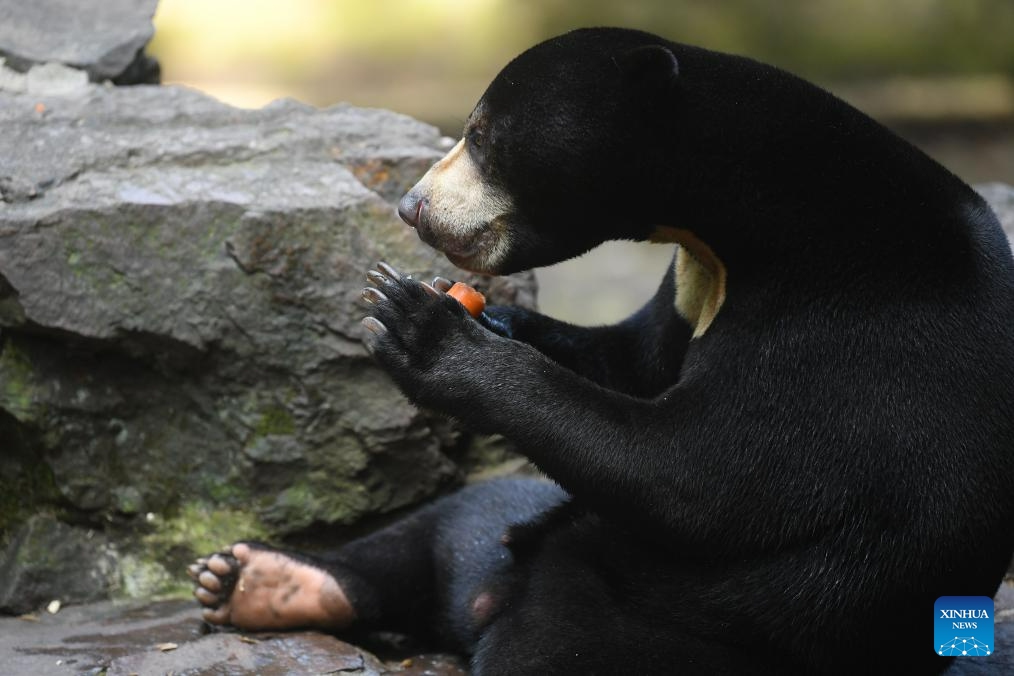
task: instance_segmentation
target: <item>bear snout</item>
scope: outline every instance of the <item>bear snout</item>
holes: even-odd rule
[[[425,200],[412,190],[404,195],[400,201],[397,209],[399,217],[411,227],[417,227],[421,221]]]

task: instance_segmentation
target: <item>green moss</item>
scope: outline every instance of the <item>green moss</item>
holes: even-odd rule
[[[213,508],[203,502],[185,503],[175,516],[165,519],[155,518],[152,522],[154,530],[143,538],[142,542],[145,550],[155,561],[167,555],[181,555],[188,559],[214,551],[238,539],[266,539],[267,531],[252,513],[230,508]]]
[[[58,496],[58,492],[52,470],[49,465],[40,460],[31,460],[20,466],[17,472],[8,477],[0,475],[0,533],[9,532],[16,525],[38,510],[38,505],[53,504]]]
[[[294,419],[288,410],[278,404],[263,410],[254,427],[253,431],[256,436],[281,435],[292,435],[296,428]]]
[[[362,448],[362,444],[356,438],[349,436],[342,436],[322,446],[306,448],[306,457],[313,467],[320,468],[331,474],[333,478],[355,478],[368,467],[370,460],[369,454]]]
[[[185,573],[186,567],[196,558],[219,550],[237,540],[267,540],[267,532],[255,516],[246,511],[218,508],[199,502],[191,502],[183,505],[175,515],[167,518],[149,515],[148,522],[153,530],[140,538],[120,560],[120,593],[129,597],[173,596],[190,594],[191,584]]]
[[[192,591],[192,584],[186,576],[181,574],[175,575],[160,563],[144,559],[132,554],[125,554],[118,559],[121,594],[130,598],[149,598],[161,596],[188,596]]]
[[[98,216],[96,220],[84,222],[76,229],[70,229],[64,233],[63,248],[67,270],[73,275],[75,284],[97,298],[114,298],[125,292],[131,293],[133,289],[128,283],[128,275],[109,265],[108,242],[120,242],[127,238],[123,245],[133,250],[141,250],[141,243],[130,223],[122,223],[109,216]]]
[[[24,323],[26,319],[23,307],[21,306],[16,297],[11,296],[9,297],[0,297],[0,323],[9,326],[18,326]]]
[[[265,521],[274,525],[281,533],[290,533],[302,530],[318,522],[339,525],[353,524],[375,507],[366,487],[353,481],[339,480],[322,472],[312,472],[300,481],[290,486],[276,496],[271,503],[263,506],[261,512]]]
[[[38,417],[40,407],[36,400],[38,388],[35,382],[33,366],[28,356],[13,342],[8,342],[0,353],[0,408],[5,409],[21,422],[29,422]]]
[[[180,507],[176,514],[167,518],[149,514],[147,518],[149,532],[126,546],[118,558],[118,594],[132,598],[145,598],[171,596],[189,596],[193,585],[186,574],[186,567],[198,557],[217,551],[238,540],[268,540],[268,532],[251,512],[216,507],[200,502],[189,502]]]
[[[141,511],[144,506],[144,499],[139,489],[133,486],[121,485],[111,490],[111,495],[116,510],[122,514],[131,515],[136,514]]]
[[[235,478],[226,478],[215,475],[201,475],[200,478],[203,494],[209,496],[216,505],[236,506],[250,503],[250,491],[248,486],[242,484]]]

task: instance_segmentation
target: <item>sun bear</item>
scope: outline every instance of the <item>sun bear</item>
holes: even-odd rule
[[[462,140],[402,199],[398,213],[422,238],[463,269],[496,275],[556,263],[612,239],[677,242],[677,253],[654,298],[625,321],[610,327],[575,327],[528,310],[493,306],[474,320],[446,292],[450,282],[422,283],[383,263],[368,274],[368,349],[413,402],[510,439],[552,480],[510,479],[471,486],[337,551],[311,556],[244,542],[191,566],[207,621],[249,629],[313,626],[341,633],[376,627],[426,633],[471,656],[473,674],[932,674],[950,663],[931,651],[933,602],[940,595],[994,595],[1014,549],[1014,265],[995,215],[971,188],[911,145],[833,95],[777,68],[628,29],[577,30],[534,46],[510,62],[495,78],[465,123]]]

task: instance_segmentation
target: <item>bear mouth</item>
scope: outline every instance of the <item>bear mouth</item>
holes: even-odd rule
[[[433,227],[433,223],[422,217],[416,224],[416,232],[421,241],[444,254],[455,266],[471,272],[490,274],[496,274],[492,260],[500,238],[493,224],[486,224],[475,231],[464,236]]]
[[[449,223],[435,217],[428,200],[417,195],[414,191],[410,191],[399,203],[398,214],[406,224],[415,229],[417,235],[422,242],[444,254],[455,266],[471,272],[495,275],[499,264],[507,248],[509,227],[507,214],[503,214],[485,222],[477,220],[466,225]]]
[[[496,235],[488,226],[471,236],[463,238],[455,236],[434,234],[432,230],[424,229],[418,229],[418,233],[421,240],[430,246],[444,254],[455,266],[473,272],[493,272],[487,269],[487,263],[496,241]]]

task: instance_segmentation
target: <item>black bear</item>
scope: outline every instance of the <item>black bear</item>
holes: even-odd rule
[[[672,267],[648,305],[614,327],[581,328],[513,307],[491,307],[475,321],[446,292],[449,282],[420,283],[383,264],[369,274],[369,349],[412,401],[513,440],[554,483],[514,478],[470,487],[333,553],[315,557],[243,542],[190,567],[207,620],[249,629],[312,626],[341,632],[376,627],[429,633],[472,656],[473,674],[932,674],[949,665],[931,646],[934,600],[943,595],[994,595],[1014,549],[1014,261],[996,218],[973,190],[918,150],[831,94],[773,67],[624,29],[584,29],[540,43],[510,62],[491,84],[466,122],[463,138],[404,198],[398,211],[425,241],[468,270],[497,274],[558,262],[612,239],[679,242]]]

